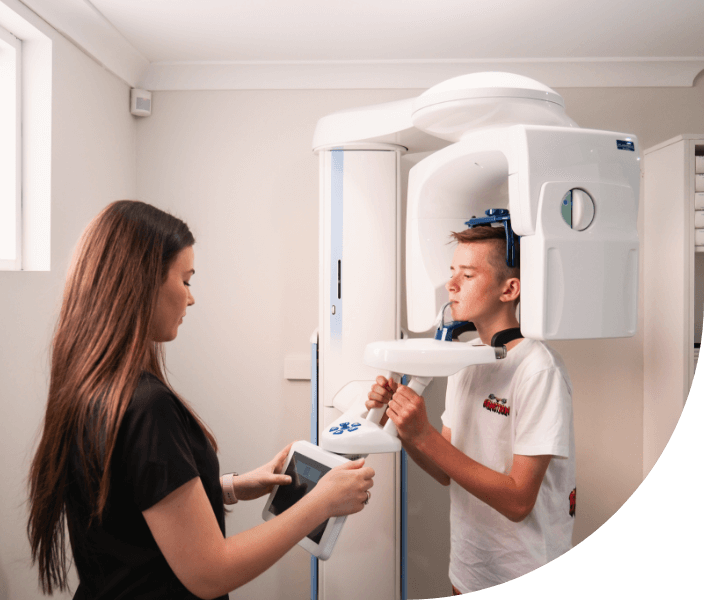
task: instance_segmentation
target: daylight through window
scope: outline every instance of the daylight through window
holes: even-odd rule
[[[21,125],[20,111],[21,41],[4,29],[0,28],[0,269],[21,269],[20,249],[21,245],[21,168],[20,163]]]

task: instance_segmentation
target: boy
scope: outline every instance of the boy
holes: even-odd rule
[[[576,489],[571,383],[561,357],[539,340],[519,339],[507,344],[507,357],[492,364],[468,367],[448,379],[445,411],[442,416],[442,433],[430,426],[422,396],[381,376],[370,392],[367,409],[388,404],[386,414],[395,423],[404,448],[416,463],[443,485],[450,485],[451,507],[451,547],[449,575],[455,595],[480,590],[513,579],[549,562],[571,548]],[[473,322],[480,338],[473,343],[490,344],[494,333],[519,326],[515,313],[520,293],[519,269],[506,266],[505,229],[482,226],[451,234],[458,243],[452,263],[448,289],[453,319]]]

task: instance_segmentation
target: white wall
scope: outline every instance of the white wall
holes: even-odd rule
[[[30,553],[26,533],[26,478],[44,412],[48,387],[49,346],[60,303],[67,266],[78,236],[92,217],[111,200],[136,196],[136,124],[129,112],[129,88],[48,27],[54,46],[53,64],[51,250],[51,272],[0,272],[0,331],[0,404],[2,411],[0,422],[0,599],[27,600],[42,598],[37,585],[37,569],[30,569]]]

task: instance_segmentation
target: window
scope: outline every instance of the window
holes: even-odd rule
[[[21,41],[4,29],[0,27],[0,270],[19,270],[21,266],[21,218],[22,214],[21,195],[21,65]]]

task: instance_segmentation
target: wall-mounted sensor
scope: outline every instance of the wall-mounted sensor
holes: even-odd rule
[[[130,104],[130,111],[134,116],[151,116],[151,92],[141,89],[133,88],[131,89]]]

